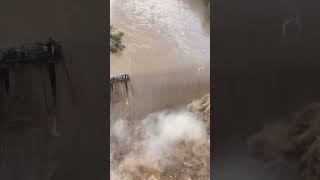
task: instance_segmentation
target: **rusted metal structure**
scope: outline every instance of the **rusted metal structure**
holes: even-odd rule
[[[52,87],[55,87],[55,68],[54,64],[58,61],[58,59],[62,58],[62,47],[60,43],[56,41],[51,38],[47,41],[37,42],[25,44],[17,47],[11,47],[0,51],[0,70],[3,78],[4,84],[6,90],[6,94],[9,94],[9,78],[10,68],[13,68],[17,64],[22,64],[47,63],[50,76],[51,82]]]
[[[121,74],[123,75],[119,75],[117,76],[111,77],[110,82],[110,86],[112,91],[113,89],[113,85],[116,83],[125,83],[126,89],[127,91],[128,89],[128,83],[130,80],[129,76],[126,74]]]
[[[54,63],[62,56],[60,43],[50,38],[48,41],[38,42],[21,45],[20,47],[11,47],[4,50],[0,51],[0,57],[1,67],[6,68],[6,66],[10,65],[14,65],[16,63],[34,63],[38,62],[49,63]]]

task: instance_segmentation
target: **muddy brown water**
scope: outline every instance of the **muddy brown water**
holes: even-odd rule
[[[130,76],[132,87],[131,89],[132,93],[129,97],[128,103],[130,118],[139,118],[149,113],[176,105],[188,103],[192,100],[200,97],[209,92],[210,84],[210,24],[205,13],[206,8],[202,1],[192,0],[128,0],[113,0],[111,3],[111,24],[125,33],[123,43],[126,47],[121,54],[111,54],[110,69],[111,76],[126,73]]]
[[[320,44],[320,27],[316,18],[319,14],[315,7],[319,7],[319,2],[313,1],[263,1],[247,0],[239,2],[225,0],[214,3],[214,16],[216,16],[214,30],[214,49],[213,56],[215,65],[213,71],[215,76],[216,98],[216,115],[214,123],[214,148],[215,152],[213,178],[221,180],[240,179],[247,180],[266,179],[271,180],[275,179],[288,180],[297,179],[297,171],[293,164],[289,163],[289,167],[284,166],[269,168],[271,164],[265,164],[249,157],[246,148],[246,138],[261,129],[265,123],[269,123],[273,121],[289,119],[292,114],[311,102],[318,101],[320,97],[319,74],[320,63],[319,62],[320,54],[317,48]],[[296,25],[291,26],[286,37],[282,37],[282,25],[284,21],[290,14],[295,14],[300,16],[302,24],[302,31],[299,35]]]
[[[194,0],[128,0],[111,0],[111,24],[125,33],[123,43],[126,47],[121,54],[111,54],[110,59],[110,76],[126,73],[130,76],[128,99],[118,100],[124,93],[124,85],[116,85],[117,89],[116,92],[111,93],[112,102],[111,107],[111,121],[117,120],[118,117],[124,117],[130,120],[142,120],[147,114],[166,109],[172,109],[177,106],[188,104],[193,100],[201,97],[210,91],[210,24],[205,12],[206,8],[202,1]]]

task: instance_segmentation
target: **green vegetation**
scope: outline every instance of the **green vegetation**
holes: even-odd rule
[[[204,0],[207,7],[207,12],[209,17],[210,15],[210,11],[211,7],[210,9],[211,5],[211,0]]]
[[[111,25],[110,28],[110,52],[115,53],[119,51],[122,51],[125,47],[122,43],[122,38],[124,35],[124,33],[120,31],[116,31],[118,30]]]

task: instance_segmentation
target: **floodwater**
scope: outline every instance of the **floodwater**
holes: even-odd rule
[[[111,24],[124,33],[123,43],[126,47],[121,54],[111,54],[110,61],[110,70],[111,76],[117,75],[125,73],[129,75],[131,82],[128,103],[130,116],[136,118],[151,112],[165,108],[187,103],[209,92],[210,88],[210,24],[206,12],[206,8],[201,0],[111,0]]]

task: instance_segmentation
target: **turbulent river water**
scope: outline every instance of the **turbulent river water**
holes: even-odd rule
[[[133,117],[139,117],[145,114],[161,109],[186,103],[209,92],[210,84],[210,23],[206,14],[206,7],[202,0],[111,0],[111,24],[125,33],[123,43],[126,47],[124,51],[120,54],[112,54],[110,58],[110,70],[111,76],[127,73],[131,79],[131,91],[133,95],[129,96],[130,115]]]
[[[127,47],[120,53],[110,55],[110,76],[129,74],[130,80],[127,87],[123,84],[115,84],[112,89],[111,98],[111,143],[110,147],[111,173],[111,180],[126,180],[145,179],[152,180],[161,179],[166,180],[173,179],[208,179],[210,174],[209,149],[210,141],[207,126],[197,114],[186,109],[188,103],[205,95],[210,92],[210,24],[209,19],[206,15],[206,7],[202,0],[111,0],[111,24],[124,33],[123,44]]]

